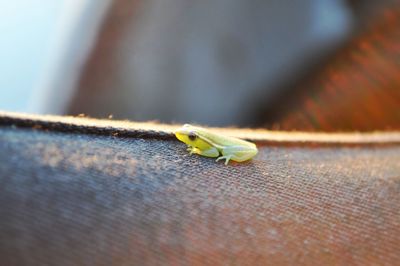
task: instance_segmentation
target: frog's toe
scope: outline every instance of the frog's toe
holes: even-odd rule
[[[190,155],[194,154],[198,154],[199,152],[197,148],[190,146],[187,148],[187,150],[190,154]]]
[[[226,156],[221,156],[216,159],[217,163],[219,160],[225,159],[225,165],[228,165],[229,160],[231,159],[232,155],[224,155]]]

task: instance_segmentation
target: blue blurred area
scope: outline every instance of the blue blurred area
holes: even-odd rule
[[[53,40],[59,18],[62,12],[63,2],[69,0],[30,0],[16,1],[0,0],[0,7],[0,94],[0,109],[14,111],[27,111],[30,99],[32,98],[35,88],[38,84],[48,59],[50,47]]]

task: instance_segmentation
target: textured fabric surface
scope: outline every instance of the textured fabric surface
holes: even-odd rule
[[[2,126],[0,131],[0,260],[2,265],[325,265],[397,265],[400,259],[400,148],[398,144],[387,145],[346,147],[290,146],[261,146],[259,154],[249,163],[224,165],[211,159],[188,154],[183,144],[174,140],[151,138],[127,138],[82,134],[76,134]]]

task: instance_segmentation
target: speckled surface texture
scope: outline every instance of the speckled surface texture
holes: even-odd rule
[[[400,260],[400,145],[368,147],[276,147],[261,146],[259,155],[249,163],[224,165],[211,159],[188,154],[183,144],[173,140],[130,138],[64,133],[7,127],[2,126],[0,131],[0,258],[2,265],[325,265],[396,265]]]

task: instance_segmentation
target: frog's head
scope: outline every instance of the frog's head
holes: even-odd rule
[[[197,128],[189,124],[185,124],[182,128],[179,129],[174,132],[177,139],[192,147],[195,147],[201,150],[205,150],[210,148],[212,145],[203,139]]]

